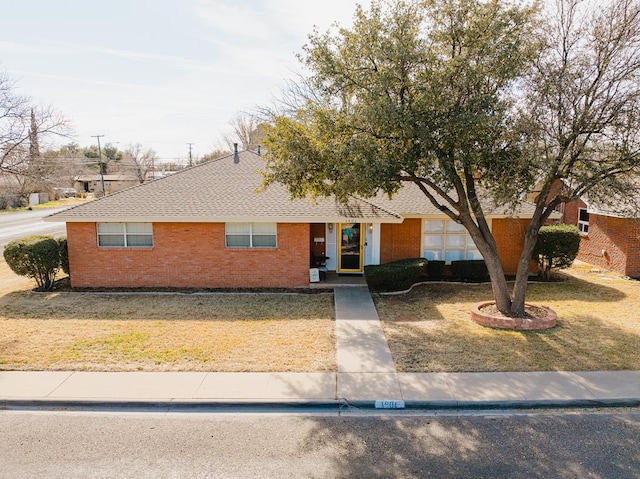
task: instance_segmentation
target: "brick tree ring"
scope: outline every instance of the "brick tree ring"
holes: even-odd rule
[[[517,330],[539,330],[548,329],[556,326],[557,322],[557,314],[547,306],[525,304],[526,317],[512,317],[506,316],[499,312],[495,306],[495,301],[487,301],[474,304],[471,308],[471,319],[476,323],[483,326],[494,328]]]

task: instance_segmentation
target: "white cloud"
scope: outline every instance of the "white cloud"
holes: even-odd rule
[[[67,56],[71,57],[80,54],[91,54],[121,58],[129,60],[141,61],[158,64],[189,71],[195,70],[212,73],[220,73],[221,70],[213,67],[211,62],[207,62],[188,58],[162,54],[146,52],[128,49],[120,49],[89,44],[70,43],[66,42],[45,41],[40,44],[30,44],[10,42],[0,42],[0,47],[7,48],[20,53],[27,53],[45,55]]]
[[[187,155],[186,142],[196,142],[194,153],[203,155],[217,142],[239,112],[253,111],[254,106],[269,104],[286,80],[302,69],[294,54],[302,49],[315,24],[323,32],[335,21],[347,26],[351,21],[356,2],[352,0],[324,0],[320,2],[293,0],[182,0],[174,2],[156,2],[152,17],[142,8],[130,8],[135,2],[109,2],[101,7],[104,15],[95,16],[91,8],[74,8],[64,2],[52,9],[60,21],[41,21],[34,27],[7,24],[0,33],[0,50],[3,54],[1,67],[17,79],[20,90],[38,102],[52,105],[75,123],[78,143],[84,145],[93,143],[92,135],[104,133],[106,142],[139,143],[155,149],[164,158]],[[25,15],[28,9],[23,2],[11,2],[16,10],[14,17]],[[113,29],[117,18],[134,28]]]
[[[224,38],[231,42],[246,41],[258,39],[274,46],[286,44],[300,48],[315,25],[321,30],[327,30],[335,21],[344,26],[350,24],[355,10],[355,6],[358,2],[354,0],[325,0],[321,2],[302,2],[298,0],[256,0],[238,5],[226,0],[197,0],[193,8],[195,13],[205,26],[211,29],[209,35]]]
[[[252,8],[248,5],[218,0],[199,0],[194,3],[193,9],[197,16],[205,25],[214,30],[220,36],[231,36],[234,40],[243,37],[264,40],[269,40],[273,38],[273,31],[269,28],[269,24],[259,10]]]

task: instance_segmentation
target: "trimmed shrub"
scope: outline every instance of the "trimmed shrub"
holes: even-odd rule
[[[45,291],[51,290],[53,286],[56,273],[60,265],[60,255],[58,242],[50,236],[30,236],[21,239],[12,241],[6,245],[3,253],[5,260],[10,268],[18,275],[29,277],[35,280],[37,285],[38,289]]]
[[[6,194],[0,194],[0,210],[10,209],[17,208],[22,206],[26,206],[25,199],[21,197],[16,195]]]
[[[374,291],[399,291],[406,290],[426,276],[428,261],[423,258],[414,258],[401,260],[380,265],[371,265],[365,266],[364,272],[367,283],[370,289]]]
[[[427,267],[428,275],[429,279],[436,280],[443,280],[444,276],[445,261],[441,260],[429,260]]]
[[[484,260],[460,260],[458,261],[452,261],[451,265],[452,277],[453,281],[472,282],[483,282],[488,281],[489,277],[487,268]]]
[[[532,259],[538,263],[538,273],[541,279],[546,281],[550,279],[552,269],[560,269],[568,267],[572,264],[576,257],[578,252],[581,237],[578,228],[574,225],[558,224],[540,227],[537,240]]]
[[[60,262],[60,267],[65,274],[69,275],[70,273],[69,267],[68,246],[66,238],[58,238],[58,242]]]

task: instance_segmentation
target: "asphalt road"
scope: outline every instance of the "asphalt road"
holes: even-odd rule
[[[233,414],[194,414],[47,412],[0,411],[0,432],[1,478],[307,478],[599,478],[640,478],[640,410],[538,412],[530,415],[409,416],[405,415],[373,416],[358,415],[337,416],[319,415]]]
[[[6,213],[0,214],[0,251],[12,240],[31,235],[51,235],[57,237],[66,235],[66,228],[65,223],[58,223],[44,222],[42,218],[56,212],[61,211],[66,208],[54,208],[50,209],[40,209],[29,211],[25,211]]]

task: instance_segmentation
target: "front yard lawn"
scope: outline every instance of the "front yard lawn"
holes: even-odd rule
[[[558,313],[558,327],[540,332],[520,332],[491,329],[477,325],[469,319],[469,308],[475,302],[492,299],[491,288],[489,284],[428,284],[415,287],[410,293],[398,296],[373,296],[398,370],[404,372],[478,372],[507,371],[549,371],[640,370],[640,282],[624,279],[612,273],[602,274],[588,265],[575,265],[564,274],[566,281],[546,283],[530,283],[526,301],[549,306]]]
[[[0,263],[0,280],[12,287],[0,288],[0,370],[177,371],[335,371],[334,307],[332,294],[260,295],[249,294],[219,295],[129,295],[74,293],[34,293],[28,290],[34,285],[29,281],[15,281],[5,262]]]

